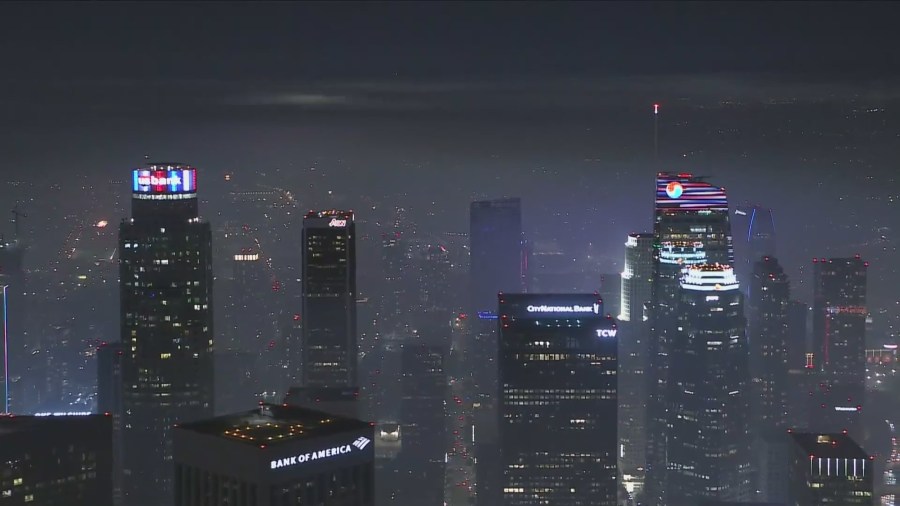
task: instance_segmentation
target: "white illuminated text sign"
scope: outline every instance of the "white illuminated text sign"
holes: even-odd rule
[[[595,303],[591,306],[582,306],[578,305],[566,306],[531,305],[527,306],[526,311],[530,313],[588,313],[599,314],[600,310],[600,305]]]
[[[597,329],[596,332],[597,337],[616,337],[617,333],[617,329]]]
[[[360,437],[350,444],[337,446],[334,447],[289,457],[277,459],[270,461],[270,469],[279,469],[305,463],[311,461],[330,458],[353,452],[353,447],[361,451],[368,446],[371,442],[368,438]]]
[[[341,219],[333,218],[329,223],[328,227],[333,227],[342,228],[346,227],[347,223],[347,219]]]

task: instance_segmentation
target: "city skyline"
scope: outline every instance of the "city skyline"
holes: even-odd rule
[[[0,504],[136,506],[282,506],[691,506],[851,504],[897,506],[900,314],[900,174],[900,67],[896,4],[842,2],[712,3],[680,2],[0,3],[0,153],[0,285],[3,291],[2,383]]]

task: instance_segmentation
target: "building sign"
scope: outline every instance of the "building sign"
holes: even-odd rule
[[[371,443],[371,440],[365,437],[360,437],[350,444],[342,445],[306,453],[294,456],[277,459],[270,461],[270,470],[279,469],[293,466],[303,464],[308,462],[331,458],[355,452],[362,451]]]
[[[597,337],[606,338],[615,338],[617,334],[617,329],[614,328],[610,329],[596,329],[596,333]]]
[[[133,171],[133,193],[158,194],[185,193],[196,193],[196,169],[189,169],[168,167],[166,168],[137,169]]]
[[[868,314],[867,308],[860,306],[830,306],[825,309],[828,314],[845,314],[864,315]]]
[[[526,311],[529,313],[549,313],[574,314],[581,313],[600,314],[600,304],[595,303],[592,305],[571,305],[561,306],[539,305],[531,305],[527,306]]]
[[[329,222],[328,226],[330,227],[339,228],[343,228],[347,226],[347,220],[345,219],[340,219],[334,218]]]

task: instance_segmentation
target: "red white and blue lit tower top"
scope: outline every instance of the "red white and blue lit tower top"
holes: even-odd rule
[[[142,198],[163,200],[172,199],[171,195],[181,194],[195,196],[197,189],[197,172],[195,168],[187,165],[175,163],[167,163],[165,164],[155,164],[133,170],[132,185],[132,190],[135,198]]]
[[[657,212],[666,212],[675,210],[686,211],[728,211],[727,195],[725,189],[713,185],[690,173],[675,173],[661,172],[657,174],[656,205]]]

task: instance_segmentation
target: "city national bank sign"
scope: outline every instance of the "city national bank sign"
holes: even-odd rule
[[[305,453],[295,456],[272,460],[270,463],[270,469],[280,469],[306,463],[312,461],[316,461],[326,459],[330,459],[342,455],[362,451],[371,443],[371,440],[365,437],[360,437],[350,444],[337,446],[316,451]]]
[[[593,303],[595,304],[582,306],[583,305],[528,305],[525,310],[530,314],[590,314],[599,315],[601,308],[599,303]]]

